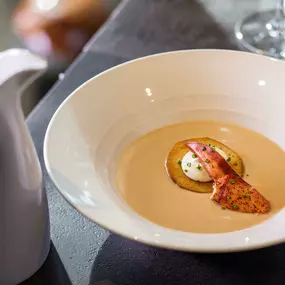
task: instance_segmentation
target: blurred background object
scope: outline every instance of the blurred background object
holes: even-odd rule
[[[243,19],[238,22],[235,27],[235,35],[240,45],[245,49],[249,51],[285,60],[285,0],[275,0],[275,9],[262,11],[258,11],[253,14],[249,15]]]
[[[50,60],[64,62],[70,62],[81,50],[84,45],[88,40],[100,27],[106,20],[117,3],[117,0],[21,0],[17,6],[13,14],[13,25],[15,32],[27,47],[32,51]]]
[[[99,29],[109,16],[120,0],[0,0],[0,50],[16,47],[24,47],[41,56],[47,59],[49,63],[49,68],[43,77],[25,91],[22,98],[25,115],[27,115],[57,79],[59,73],[65,70],[75,57],[79,54],[83,47],[93,34]]]

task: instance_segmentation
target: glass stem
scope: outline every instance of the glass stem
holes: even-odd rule
[[[285,0],[277,0],[276,3],[276,9],[275,16],[272,22],[273,29],[275,30],[276,35],[284,37],[285,35]]]
[[[276,19],[283,20],[285,19],[285,0],[277,0],[276,5]]]

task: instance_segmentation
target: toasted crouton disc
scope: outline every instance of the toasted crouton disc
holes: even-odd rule
[[[170,151],[167,158],[166,165],[167,171],[172,180],[180,187],[185,189],[203,193],[209,193],[213,191],[213,182],[198,182],[191,179],[185,175],[178,161],[182,160],[184,156],[189,150],[185,143],[188,141],[199,142],[203,143],[207,145],[215,146],[215,148],[221,148],[231,160],[228,162],[238,175],[242,177],[244,173],[244,167],[243,162],[239,155],[231,149],[225,145],[220,142],[213,139],[206,137],[201,138],[195,138],[183,141],[177,142]]]

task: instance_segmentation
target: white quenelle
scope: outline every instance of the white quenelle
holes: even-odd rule
[[[202,182],[208,182],[212,181],[212,179],[200,162],[198,158],[193,152],[189,151],[184,156],[181,163],[181,167],[185,175],[191,179],[195,181]],[[226,154],[223,150],[216,148],[215,151],[217,151],[223,158],[227,160],[228,158]]]

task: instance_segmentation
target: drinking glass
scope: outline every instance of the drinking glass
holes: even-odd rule
[[[235,35],[241,46],[246,49],[255,53],[262,54],[281,59],[285,59],[285,0],[276,0],[276,8],[273,10],[255,13],[241,20],[236,24],[235,29]]]

